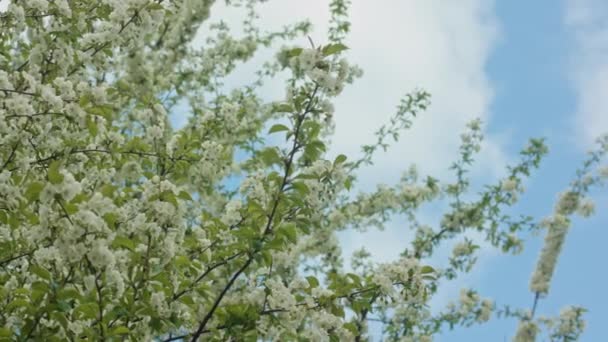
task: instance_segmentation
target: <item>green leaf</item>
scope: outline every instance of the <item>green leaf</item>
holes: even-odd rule
[[[260,152],[260,156],[263,161],[268,165],[271,165],[281,163],[282,160],[276,148],[267,148]]]
[[[31,305],[30,304],[27,300],[23,299],[14,299],[7,305],[5,307],[6,310],[9,311],[16,308],[24,307],[28,307]]]
[[[11,337],[12,335],[12,333],[10,329],[9,328],[1,327],[0,328],[0,337]]]
[[[104,184],[100,189],[101,194],[105,196],[105,197],[112,198],[114,195],[114,193],[117,188],[116,186],[109,184]]]
[[[111,331],[111,334],[114,335],[120,335],[129,334],[130,332],[129,328],[128,328],[124,326],[119,326]]]
[[[275,104],[272,108],[273,112],[280,113],[289,113],[294,112],[294,109],[292,105],[288,103],[282,103],[278,104]]]
[[[71,310],[72,308],[69,302],[61,300],[57,302],[57,309],[61,312],[67,312]]]
[[[77,299],[81,297],[80,293],[76,289],[72,288],[66,288],[68,289],[63,289],[58,292],[57,297],[58,299],[62,300],[73,299]]]
[[[285,242],[283,237],[279,236],[276,236],[276,237],[267,243],[266,242],[265,248],[269,249],[278,250],[282,250],[284,246]]]
[[[36,281],[31,284],[31,286],[32,292],[33,293],[37,291],[42,293],[46,293],[49,289],[49,285],[47,282],[37,281]]]
[[[308,282],[311,288],[315,288],[319,286],[319,282],[316,277],[312,276],[305,277]]]
[[[295,48],[286,52],[287,56],[290,57],[295,57],[300,55],[303,50],[302,48]]]
[[[336,316],[339,317],[344,318],[345,316],[345,312],[341,305],[332,305],[330,309],[331,313]]]
[[[352,273],[348,273],[347,276],[349,278],[353,281],[354,284],[360,287],[362,286],[361,277],[360,279],[359,275]]]
[[[272,126],[268,132],[268,134],[271,134],[276,132],[285,131],[289,131],[289,127],[285,126],[287,125],[280,124],[276,124]]]
[[[133,252],[135,248],[135,242],[130,239],[126,237],[122,236],[117,236],[112,243],[113,248],[118,248],[120,247],[128,249]]]
[[[348,330],[352,332],[353,334],[357,335],[358,333],[358,329],[356,324],[352,322],[348,322],[344,324],[343,323],[343,327]]]
[[[178,197],[184,200],[191,201],[193,200],[189,193],[185,191],[180,191],[180,194],[179,192]]]
[[[309,189],[307,185],[303,182],[293,182],[292,185],[293,189],[302,197],[309,193],[310,190]]]
[[[341,154],[337,156],[334,161],[334,165],[337,165],[342,163],[347,160],[347,157],[343,154]]]
[[[27,289],[23,288],[20,288],[18,289],[13,290],[13,295],[26,296],[31,292]]]
[[[16,229],[21,223],[20,216],[19,218],[18,213],[14,213],[8,217],[8,223],[11,228]]]
[[[351,303],[351,308],[354,312],[359,313],[363,311],[364,310],[369,310],[371,307],[369,300],[365,299],[367,300],[356,300]]]
[[[86,303],[81,305],[80,305],[73,311],[73,315],[79,319],[93,319],[97,317],[97,305],[94,303]]]
[[[68,321],[65,314],[61,312],[52,312],[51,314],[51,318],[55,321],[59,322],[59,323],[63,328],[67,330],[68,328]]]
[[[297,235],[296,226],[293,224],[288,224],[283,227],[279,230],[280,234],[284,235],[290,242],[295,243],[296,243],[297,239]]]
[[[45,269],[40,266],[34,264],[30,266],[30,271],[39,276],[39,277],[47,280],[51,280],[51,273]]]
[[[351,177],[349,177],[345,180],[344,185],[347,190],[350,190],[352,187],[353,178]]]
[[[161,4],[157,3],[152,3],[147,6],[147,8],[150,10],[163,10],[164,8]]]
[[[79,102],[80,107],[86,107],[91,101],[91,96],[87,94],[80,97]]]
[[[322,52],[324,56],[328,56],[339,53],[343,51],[348,49],[348,47],[343,44],[339,43],[335,43],[337,44],[330,44],[323,47]]]
[[[168,202],[174,205],[175,208],[178,208],[179,204],[178,205],[177,199],[175,195],[172,191],[168,190],[164,191],[160,194],[160,199],[165,202]]]
[[[76,204],[69,202],[70,203],[65,203],[64,206],[65,210],[68,215],[72,215],[78,212],[78,207]]]
[[[27,198],[29,202],[33,202],[39,199],[40,192],[41,192],[44,187],[44,184],[40,182],[33,182],[28,185],[26,192],[25,190],[25,194],[26,200]]]
[[[174,265],[179,268],[183,267],[184,266],[189,266],[191,262],[191,261],[188,257],[184,256],[176,256],[174,260]]]
[[[426,265],[428,266],[425,266],[421,267],[420,273],[423,274],[434,273],[435,271],[433,267]]]
[[[266,250],[265,250],[260,254],[262,254],[262,258],[265,264],[264,265],[268,266],[272,264],[272,254],[270,251]]]
[[[93,137],[96,137],[98,132],[98,128],[94,116],[90,115],[88,115],[86,119],[86,125],[89,132]]]
[[[88,112],[94,115],[96,115],[102,117],[108,121],[109,123],[110,121],[111,123],[114,110],[111,106],[107,105],[101,105],[93,107],[92,107],[88,109]]]
[[[187,295],[186,295],[179,297],[179,301],[187,305],[194,305],[195,303],[191,296]]]
[[[118,215],[116,213],[110,212],[105,214],[104,213],[103,218],[104,220],[109,227],[113,229],[116,227],[116,223],[118,219]]]
[[[49,181],[53,184],[58,184],[62,182],[64,178],[63,173],[62,175],[59,171],[60,166],[60,162],[58,161],[54,161],[50,163],[48,170],[48,177]]]

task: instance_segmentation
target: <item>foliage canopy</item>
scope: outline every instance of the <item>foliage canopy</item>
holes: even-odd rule
[[[200,25],[209,19],[212,0],[31,0],[11,2],[0,15],[0,326],[0,340],[225,340],[255,340],[358,341],[369,338],[368,321],[379,321],[386,340],[429,341],[443,329],[488,321],[494,313],[522,320],[515,340],[531,342],[544,324],[551,339],[576,339],[583,329],[582,308],[566,308],[557,319],[534,318],[537,300],[545,295],[573,214],[590,215],[594,204],[585,196],[589,188],[608,176],[608,170],[597,167],[608,147],[608,139],[600,140],[600,148],[589,157],[549,218],[539,222],[528,216],[511,216],[508,211],[523,191],[522,183],[548,150],[541,139],[533,139],[521,152],[521,160],[508,168],[507,177],[487,186],[470,201],[468,170],[482,143],[482,127],[478,119],[467,126],[453,169],[457,178],[453,183],[419,175],[415,168],[407,169],[398,185],[380,185],[372,192],[355,192],[357,170],[372,163],[376,151],[385,149],[429,106],[430,95],[423,91],[410,92],[401,100],[392,119],[376,132],[377,141],[363,146],[361,156],[326,157],[332,130],[333,98],[362,73],[344,58],[344,38],[349,29],[347,0],[330,0],[331,23],[327,42],[318,46],[313,42],[279,49],[275,58],[264,65],[250,85],[227,91],[223,80],[258,50],[294,41],[304,42],[311,25],[300,22],[276,32],[262,32],[256,25],[256,0],[227,2],[246,9],[243,37],[235,38],[225,23],[211,25],[211,33],[200,48],[191,44]],[[428,305],[439,286],[474,268],[478,247],[465,233],[476,230],[503,253],[518,253],[523,247],[521,232],[544,230],[547,238],[530,285],[535,297],[532,311],[507,309],[467,288],[458,300],[436,313]],[[381,226],[394,214],[404,214],[411,228],[412,242],[393,263],[376,264],[363,249],[352,257],[352,269],[344,266],[336,233],[346,229],[358,231]],[[279,73],[288,75],[284,99],[266,104],[256,92],[264,82],[272,81]],[[433,201],[448,203],[437,228],[418,221],[416,214],[423,204]],[[446,241],[457,241],[445,268],[429,266],[429,257]],[[167,115],[186,102],[190,116],[184,128],[172,128]]]

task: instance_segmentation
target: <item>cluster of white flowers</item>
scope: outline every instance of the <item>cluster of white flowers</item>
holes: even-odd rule
[[[458,303],[450,302],[447,306],[448,312],[442,315],[452,324],[459,322],[468,325],[475,323],[483,323],[489,320],[495,308],[494,302],[488,298],[482,299],[476,291],[469,289],[461,289]]]
[[[567,306],[561,310],[556,326],[553,330],[551,337],[555,339],[572,340],[578,340],[578,339],[585,328],[586,322],[582,319],[582,315],[585,310],[579,307],[571,306]]]
[[[422,303],[426,286],[423,280],[421,269],[422,267],[417,259],[413,258],[400,258],[400,259],[390,263],[379,264],[372,278],[372,282],[377,285],[383,294],[389,296],[393,297],[397,295],[395,288],[396,285],[400,286],[406,284],[409,289],[406,293],[401,293],[405,302],[412,303]]]
[[[297,55],[292,57],[287,60],[285,56],[289,52],[285,51],[279,54],[279,59],[281,63],[288,64],[295,73],[306,75],[322,88],[328,96],[336,96],[342,91],[346,83],[352,83],[354,79],[362,76],[362,70],[355,66],[351,66],[344,58],[337,61],[330,60],[325,57],[321,49],[306,48],[301,50]]]
[[[475,307],[476,307],[480,299],[479,295],[474,291],[467,289],[461,289],[460,291],[460,295],[459,299],[461,308],[462,311],[466,313],[470,312]]]
[[[548,228],[544,243],[539,260],[532,276],[530,286],[531,291],[537,293],[545,294],[548,292],[550,283],[557,261],[560,252],[564,242],[569,226],[569,220],[563,215],[556,214],[555,216],[544,220],[544,224],[548,226]]]
[[[310,286],[309,282],[305,279],[298,276],[296,276],[289,284],[289,288],[294,291],[301,290],[303,290],[309,288]]]
[[[576,211],[579,205],[580,199],[580,194],[572,191],[568,191],[561,194],[555,209],[556,213],[563,215],[569,215]]]
[[[334,295],[334,293],[332,290],[322,287],[316,287],[312,289],[311,293],[313,297],[321,299],[322,298],[328,298]]]
[[[226,102],[221,105],[219,113],[219,118],[224,121],[230,127],[238,128],[239,124],[239,120],[238,113],[240,108],[236,103],[230,102]]]
[[[281,280],[273,279],[268,279],[265,283],[269,290],[271,291],[268,297],[268,301],[271,308],[278,309],[284,309],[289,310],[294,308],[297,303],[295,298],[293,294],[291,293],[289,288],[285,286]]]
[[[538,325],[534,321],[528,320],[521,320],[518,326],[517,330],[516,335],[513,340],[513,342],[527,342],[536,341],[536,337],[539,331]]]
[[[162,138],[163,134],[163,128],[157,125],[153,125],[155,126],[148,127],[146,131],[146,136],[153,140],[156,140]]]
[[[242,209],[242,204],[241,200],[237,199],[233,199],[226,204],[224,211],[221,216],[220,221],[228,226],[232,226],[237,224],[242,218],[240,213],[241,207]]]
[[[3,70],[0,70],[0,88],[5,89],[12,89],[12,84],[10,80],[7,72]]]
[[[49,247],[44,247],[37,250],[34,254],[34,259],[36,263],[45,267],[50,267],[54,265],[54,263],[61,264],[62,256],[57,248],[53,246]]]
[[[120,297],[124,294],[125,288],[125,284],[122,273],[120,272],[116,269],[110,269],[106,274],[106,279],[107,283],[114,287],[117,296]]]
[[[460,229],[468,227],[475,227],[479,225],[483,220],[482,212],[473,204],[464,204],[461,208],[452,212],[445,214],[441,222],[441,226],[451,231],[457,231]]]
[[[71,81],[62,77],[57,77],[53,82],[53,83],[56,87],[59,93],[59,97],[60,95],[63,100],[69,100],[67,101],[74,99],[76,96],[73,85]]]
[[[595,210],[595,205],[593,201],[589,198],[583,198],[580,202],[577,208],[577,214],[583,217],[588,217],[594,214]]]
[[[177,134],[172,134],[169,140],[166,145],[166,151],[170,156],[174,155],[178,147],[177,145],[181,135],[180,133],[175,133]]]
[[[477,321],[480,322],[485,322],[489,320],[494,309],[494,302],[489,299],[482,299],[480,307],[479,312],[477,316]]]
[[[71,173],[66,170],[60,170],[64,180],[57,184],[47,183],[40,195],[40,199],[44,202],[48,203],[53,201],[57,195],[61,196],[61,199],[65,201],[70,201],[78,194],[82,191],[81,184],[74,177]]]
[[[266,178],[264,173],[260,171],[252,174],[245,178],[242,182],[240,186],[240,190],[241,194],[246,195],[250,199],[255,200],[262,204],[267,203],[270,198],[270,193],[265,189]]]
[[[114,266],[115,260],[115,256],[108,246],[108,242],[103,240],[99,239],[95,241],[91,250],[88,254],[88,258],[93,266],[98,269],[111,268]]]
[[[372,282],[377,285],[378,285],[382,293],[389,296],[393,296],[394,295],[396,291],[394,287],[393,282],[389,276],[383,273],[377,272],[379,273],[375,273],[372,277]]]
[[[473,252],[472,246],[471,242],[467,240],[468,241],[462,241],[456,244],[453,249],[452,255],[456,258],[469,255]]]
[[[152,306],[161,316],[165,316],[168,312],[169,310],[166,299],[165,294],[163,291],[159,291],[151,294],[150,298],[150,302]]]
[[[0,172],[0,203],[3,207],[12,209],[18,206],[22,198],[19,187],[15,185],[10,177],[11,173],[7,171]]]
[[[74,321],[69,321],[67,326],[69,331],[70,331],[76,335],[76,336],[80,336],[84,331],[84,330],[90,326],[91,322],[90,320],[82,321],[84,320],[76,320]]]
[[[223,162],[221,161],[221,157],[225,150],[221,144],[215,141],[207,140],[201,144],[200,163],[193,164],[190,169],[190,173],[193,181],[193,183],[214,181],[223,175],[224,170],[222,168]]]
[[[510,177],[501,181],[500,187],[503,192],[508,193],[510,197],[509,202],[509,204],[514,204],[518,199],[518,194],[523,192],[524,190],[522,186],[521,187],[521,183],[518,179]]]
[[[599,173],[600,177],[605,178],[603,179],[608,179],[608,166],[604,166],[599,169]]]
[[[324,160],[317,160],[310,166],[302,170],[303,174],[313,175],[318,178],[310,179],[306,179],[302,182],[307,186],[307,192],[305,198],[306,203],[319,215],[314,219],[319,219],[322,213],[321,209],[326,207],[330,203],[335,200],[338,193],[341,189],[347,175],[341,165],[333,165],[330,161]]]
[[[56,95],[56,92],[54,88],[50,86],[46,85],[42,86],[40,91],[41,97],[44,101],[46,101],[50,108],[54,110],[61,110],[63,107],[63,103],[64,103],[61,97]]]
[[[121,176],[126,180],[133,182],[134,182],[141,178],[142,176],[142,171],[140,163],[136,161],[126,161],[128,162],[124,163],[120,171]]]

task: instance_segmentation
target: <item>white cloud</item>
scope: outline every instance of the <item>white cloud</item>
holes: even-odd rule
[[[498,31],[493,11],[493,1],[467,0],[448,2],[436,0],[414,1],[379,0],[375,1],[353,1],[351,12],[352,31],[347,41],[349,59],[362,67],[365,72],[364,77],[348,88],[336,101],[336,133],[333,139],[333,153],[345,153],[354,157],[360,152],[360,145],[374,141],[373,132],[389,119],[401,97],[407,92],[420,87],[432,93],[432,109],[416,118],[413,130],[404,134],[400,143],[388,152],[379,156],[375,167],[364,172],[363,178],[368,185],[379,181],[392,182],[397,180],[401,171],[413,162],[418,164],[424,173],[443,174],[455,157],[460,135],[467,121],[478,116],[489,121],[489,108],[493,93],[484,68]],[[276,1],[265,2],[260,7],[262,29],[274,29],[301,19],[310,19],[315,29],[311,36],[318,45],[325,42],[328,16],[327,0],[291,1]],[[497,138],[487,139],[481,158],[483,173],[497,174],[505,162]],[[235,86],[246,83],[253,78],[254,72],[264,59],[273,56],[272,52],[261,50],[252,61],[237,70],[227,84]],[[212,8],[212,18],[219,18],[230,23],[239,22],[239,11],[219,5]],[[272,82],[261,91],[266,98],[279,99],[284,96],[281,82]],[[308,41],[303,38],[300,44],[308,46]],[[204,39],[204,28],[198,39]]]
[[[390,183],[396,181],[410,162],[418,164],[422,174],[447,175],[449,166],[456,157],[460,134],[464,129],[466,122],[475,117],[480,117],[487,122],[490,118],[489,107],[492,100],[492,88],[483,69],[498,31],[491,1],[463,1],[453,2],[431,1],[377,1],[373,3],[360,1],[353,4],[352,17],[353,27],[348,44],[351,49],[351,59],[365,70],[365,77],[347,90],[337,102],[336,129],[334,149],[352,155],[358,153],[360,144],[373,141],[372,132],[393,114],[398,100],[405,92],[420,86],[429,91],[433,97],[431,109],[416,119],[412,130],[403,134],[400,143],[378,157],[376,165],[362,171],[361,178],[363,188],[368,188],[379,182]],[[345,249],[357,248],[361,245],[367,245],[379,260],[388,260],[398,256],[411,238],[406,222],[396,220],[383,232],[375,231],[351,237]],[[498,143],[490,137],[486,142],[476,174],[492,177],[501,172],[505,161]],[[436,222],[438,218],[429,213],[429,221]]]
[[[586,148],[600,135],[608,132],[608,2],[601,0],[567,0],[566,5],[565,22],[575,39],[576,46],[571,50],[571,72],[572,80],[578,96],[578,100],[575,118],[575,123],[578,130],[579,143]]]
[[[332,153],[345,153],[355,158],[360,151],[360,146],[374,141],[373,132],[389,119],[394,112],[401,96],[416,88],[423,88],[432,94],[432,108],[416,119],[412,130],[403,134],[400,143],[378,156],[375,166],[362,170],[360,177],[360,188],[371,189],[378,183],[392,183],[398,180],[402,170],[412,163],[418,164],[422,174],[449,176],[448,167],[456,159],[460,134],[469,120],[478,117],[485,121],[490,121],[489,107],[493,97],[492,87],[485,71],[485,65],[498,34],[498,24],[494,14],[493,1],[481,0],[444,1],[434,0],[401,1],[397,0],[377,0],[373,1],[354,1],[351,10],[352,30],[347,41],[349,59],[364,69],[364,77],[346,89],[336,102],[336,133],[333,139]],[[289,1],[277,1],[264,2],[260,11],[260,21],[265,29],[275,29],[299,19],[310,19],[315,29],[311,37],[316,44],[324,44],[326,35],[328,15],[327,0]],[[344,256],[348,257],[356,249],[365,246],[378,261],[389,261],[397,257],[411,239],[411,233],[407,223],[397,218],[383,232],[373,230],[364,234],[342,233]],[[488,137],[473,176],[487,180],[494,178],[503,171],[505,160],[498,137]],[[247,83],[247,78],[264,59],[273,56],[268,52],[261,52],[253,61],[240,68],[230,83],[235,85]],[[238,21],[238,12],[218,6],[212,10],[212,17],[231,23]],[[263,90],[264,98],[275,99],[284,97],[281,83],[267,85]],[[424,212],[428,223],[437,223],[440,218],[432,211]],[[304,39],[299,44],[308,45],[308,40]],[[457,293],[457,286],[447,292]],[[491,250],[483,255],[494,255]]]
[[[483,70],[496,29],[491,22],[491,9],[487,7],[490,2],[476,1],[443,2],[439,1],[411,1],[407,2],[385,1],[382,7],[377,5],[382,2],[358,2],[353,6],[352,59],[363,67],[366,73],[363,79],[348,90],[338,103],[336,147],[355,152],[361,141],[372,141],[372,129],[385,122],[393,112],[398,98],[405,92],[419,86],[429,91],[433,97],[431,109],[416,119],[413,130],[404,135],[402,142],[379,160],[384,169],[393,170],[403,169],[408,162],[418,162],[424,171],[436,173],[444,170],[452,160],[459,140],[459,135],[467,121],[475,117],[488,118],[488,106],[493,96]]]

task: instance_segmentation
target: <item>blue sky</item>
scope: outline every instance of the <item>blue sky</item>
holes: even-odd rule
[[[413,129],[405,134],[401,142],[377,158],[375,167],[361,170],[359,189],[373,189],[377,183],[394,183],[411,163],[416,163],[424,174],[450,179],[448,167],[454,158],[460,133],[469,119],[480,116],[485,123],[486,141],[473,173],[477,181],[490,182],[504,174],[504,165],[517,160],[517,153],[530,137],[546,137],[551,153],[526,184],[527,190],[515,212],[533,215],[539,219],[551,213],[557,194],[566,188],[596,135],[608,130],[608,2],[601,0],[562,0],[512,1],[462,0],[449,2],[437,0],[388,0],[356,1],[351,8],[352,31],[348,39],[350,60],[362,66],[366,75],[336,100],[336,129],[331,154],[357,155],[361,143],[372,141],[373,129],[385,123],[403,94],[419,86],[433,94],[432,108],[417,119]],[[569,234],[556,271],[549,296],[539,303],[539,315],[556,316],[562,306],[573,304],[586,306],[588,326],[581,341],[600,341],[606,337],[604,322],[608,322],[608,280],[603,262],[608,257],[603,246],[608,239],[608,198],[604,189],[595,191],[597,215],[587,220],[576,220]],[[457,298],[460,287],[471,287],[503,304],[526,308],[532,305],[532,295],[528,289],[529,280],[542,244],[542,236],[528,236],[524,252],[518,256],[503,256],[488,248],[481,253],[484,260],[474,272],[457,280],[438,295],[434,305],[440,306]],[[261,7],[261,24],[271,30],[298,19],[310,19],[315,27],[312,37],[315,42],[324,43],[328,15],[326,0],[270,1]],[[384,232],[370,231],[364,234],[340,234],[345,254],[364,245],[378,261],[393,260],[410,240],[411,233],[399,218],[395,218]],[[509,341],[514,334],[517,322],[513,320],[496,320],[482,326],[448,332],[439,337],[437,341]],[[274,54],[268,51],[259,53],[252,62],[240,68],[227,85],[232,86],[247,83],[260,63]],[[232,24],[239,21],[240,12],[216,6],[211,15]],[[260,92],[269,100],[283,99],[282,82],[267,84]],[[433,224],[440,218],[431,210],[426,210],[421,218]]]
[[[587,139],[576,132],[577,107],[582,106],[577,87],[572,81],[573,63],[582,63],[579,41],[564,19],[567,15],[568,8],[566,3],[546,0],[529,2],[507,1],[497,2],[495,9],[502,33],[488,60],[486,71],[497,92],[491,106],[492,115],[487,129],[491,132],[508,131],[512,133],[511,139],[503,145],[508,153],[515,154],[519,143],[530,136],[545,136],[551,152],[528,185],[528,192],[519,208],[540,218],[551,211],[551,200],[571,179],[584,154]],[[569,234],[556,271],[549,296],[540,302],[539,315],[556,315],[564,305],[579,304],[590,310],[586,316],[589,325],[580,341],[600,341],[606,338],[605,323],[608,319],[608,297],[604,291],[608,286],[608,276],[602,270],[608,257],[603,246],[608,237],[608,221],[606,195],[596,190],[597,215],[587,220],[576,220]],[[502,302],[525,307],[533,303],[527,285],[541,245],[541,237],[530,236],[525,251],[521,256],[495,258],[483,271],[476,285],[481,292]],[[497,321],[482,327],[446,333],[441,341],[496,341],[509,340],[515,328],[514,321]],[[599,128],[608,131],[608,126],[602,121]],[[600,107],[596,110],[608,116],[604,109]]]

